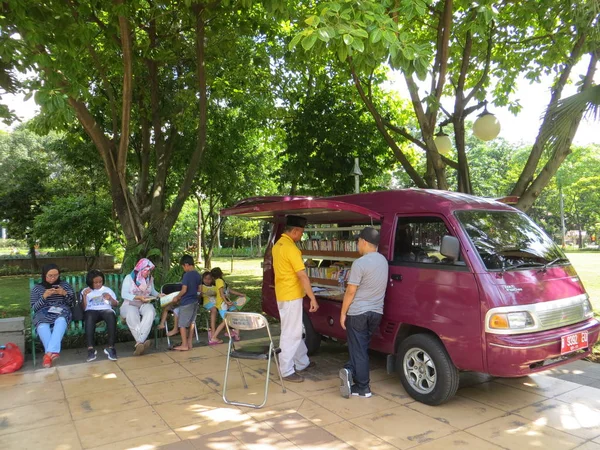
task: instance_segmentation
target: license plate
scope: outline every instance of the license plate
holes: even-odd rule
[[[561,354],[564,354],[588,347],[588,331],[583,331],[574,334],[563,336],[561,338]]]

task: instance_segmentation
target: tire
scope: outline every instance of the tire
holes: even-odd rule
[[[459,374],[441,341],[434,335],[422,333],[409,336],[401,342],[397,356],[397,369],[400,373],[400,378],[403,386],[409,395],[414,399],[425,404],[434,406],[442,404],[454,396],[458,388],[459,382]]]
[[[304,311],[303,316],[303,338],[308,351],[308,355],[311,356],[317,353],[320,347],[322,336],[314,330],[314,328],[307,314]]]

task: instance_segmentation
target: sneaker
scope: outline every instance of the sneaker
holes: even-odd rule
[[[48,368],[52,367],[52,359],[50,355],[48,354],[44,354],[43,358],[42,367],[44,368]]]
[[[117,356],[116,351],[113,347],[109,347],[104,349],[104,353],[107,355],[108,359],[112,361],[116,361],[117,360]]]
[[[298,370],[296,370],[296,373],[302,374],[307,371],[315,367],[316,365],[317,364],[313,361],[310,361],[308,365],[304,369]]]
[[[342,397],[347,399],[350,398],[351,392],[351,387],[353,382],[352,374],[348,368],[343,368],[339,370],[340,386],[340,393]]]
[[[290,375],[282,378],[287,382],[298,383],[299,383],[304,381],[304,377],[296,373],[294,373]]]
[[[351,395],[360,397],[367,398],[371,397],[372,395],[371,391],[369,387],[363,389],[359,389],[357,385],[353,385],[351,389]]]
[[[96,350],[92,348],[93,349],[88,349],[87,363],[88,362],[94,361],[97,357],[97,352]]]

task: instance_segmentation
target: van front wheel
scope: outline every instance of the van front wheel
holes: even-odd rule
[[[415,334],[404,339],[400,345],[397,357],[397,367],[400,372],[401,381],[408,394],[417,401],[433,406],[441,404],[452,398],[458,389],[459,379],[459,374],[442,343],[437,337],[429,334]]]
[[[305,311],[303,314],[303,339],[307,348],[308,354],[310,356],[316,354],[319,349],[321,343],[322,337],[320,334],[315,331],[308,314]]]

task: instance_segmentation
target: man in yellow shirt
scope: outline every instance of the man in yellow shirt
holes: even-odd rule
[[[282,375],[286,381],[295,382],[304,382],[303,376],[298,373],[315,366],[315,362],[311,363],[307,355],[307,349],[302,337],[303,298],[306,294],[310,300],[309,312],[316,312],[319,306],[313,293],[310,282],[306,272],[300,249],[296,246],[296,242],[300,241],[307,221],[304,217],[290,215],[286,217],[286,226],[280,238],[274,245],[272,250],[273,264],[275,275],[275,290],[281,326],[279,361]]]

